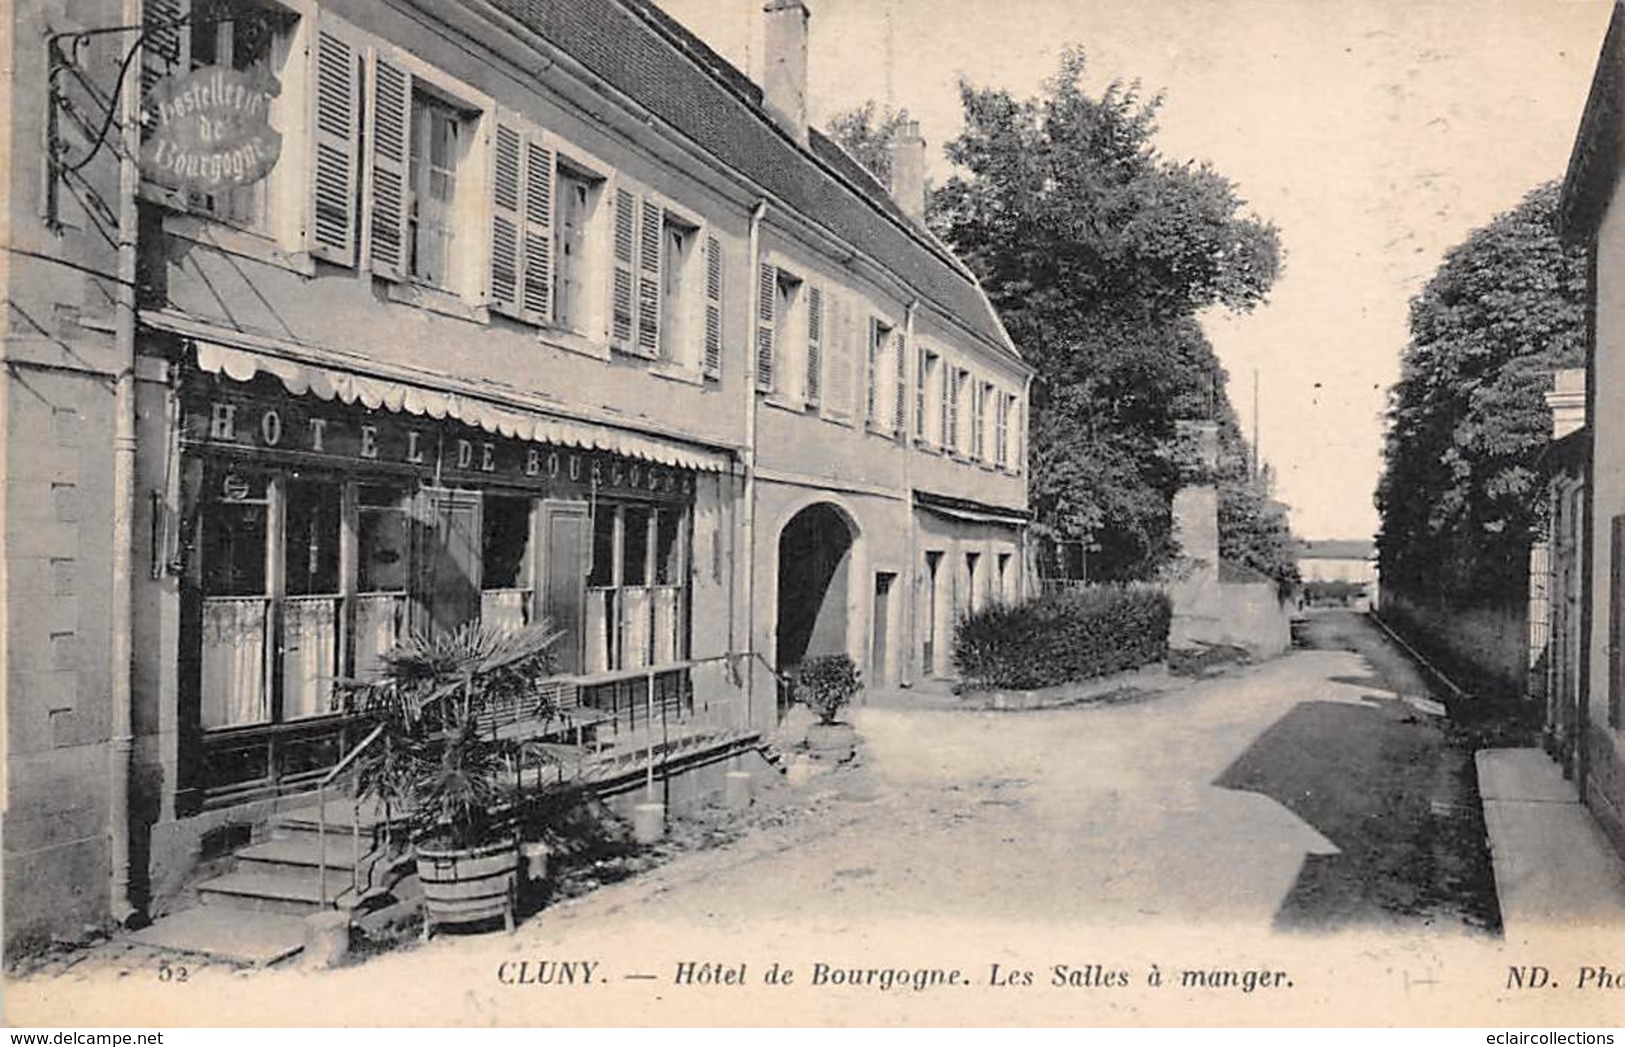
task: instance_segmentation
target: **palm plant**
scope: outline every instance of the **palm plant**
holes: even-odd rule
[[[520,755],[518,742],[500,739],[481,722],[486,711],[505,704],[534,702],[529,715],[545,720],[557,714],[535,684],[555,671],[554,647],[562,634],[545,621],[521,630],[502,630],[470,623],[457,630],[430,635],[415,634],[382,655],[376,679],[350,682],[344,689],[350,710],[375,720],[383,729],[377,745],[363,758],[358,773],[359,793],[407,815],[415,838],[464,848],[491,838],[502,819],[509,777]]]

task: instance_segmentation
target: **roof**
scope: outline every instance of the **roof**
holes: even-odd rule
[[[1325,539],[1299,541],[1296,556],[1297,560],[1312,559],[1369,560],[1375,558],[1377,554],[1374,540],[1369,539]]]
[[[1012,356],[1019,356],[973,275],[926,231],[911,223],[882,188],[826,137],[811,130],[807,147],[798,143],[776,123],[763,106],[761,88],[649,0],[487,0],[492,5],[543,37],[714,157],[799,213],[874,259],[971,332]]]
[[[1625,2],[1616,0],[1567,168],[1558,210],[1558,227],[1563,236],[1572,240],[1586,237],[1594,233],[1619,179],[1620,127],[1625,67]]]

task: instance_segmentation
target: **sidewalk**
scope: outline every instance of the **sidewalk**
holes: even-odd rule
[[[1476,756],[1480,792],[1506,938],[1510,943],[1544,931],[1617,925],[1625,928],[1625,865],[1579,800],[1573,783],[1564,779],[1556,763],[1538,748],[1480,750]]]

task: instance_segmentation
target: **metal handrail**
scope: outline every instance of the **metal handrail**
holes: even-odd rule
[[[780,672],[757,650],[749,650],[684,660],[653,666],[599,673],[549,676],[546,680],[586,687],[642,678],[647,680],[647,722],[653,725],[655,678],[664,673],[686,670],[709,664],[758,661],[777,682],[788,682],[789,678]],[[319,904],[325,908],[328,904],[326,889],[327,878],[326,795],[327,789],[384,735],[386,725],[378,724],[355,746],[348,751],[317,782],[316,793],[318,832],[318,880]],[[360,841],[359,806],[359,801],[352,812],[352,890],[360,892],[361,845]],[[649,796],[654,794],[654,738],[651,734],[648,750],[645,787]],[[454,681],[439,689],[424,701],[427,705],[464,686],[467,681]],[[668,741],[665,709],[661,708],[661,741]]]
[[[316,792],[318,831],[317,841],[318,853],[318,906],[324,908],[328,905],[326,890],[327,874],[327,850],[325,790],[385,733],[385,724],[377,724],[365,738],[340,759],[318,782]],[[352,889],[359,891],[360,848],[359,804],[352,814],[352,844],[353,850]]]

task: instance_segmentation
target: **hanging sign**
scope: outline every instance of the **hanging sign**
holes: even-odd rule
[[[281,84],[264,70],[248,72],[206,65],[188,73],[167,76],[147,96],[142,106],[146,133],[140,156],[141,173],[147,180],[176,189],[198,192],[217,192],[260,181],[273,169],[280,155],[282,136],[269,125],[270,101],[281,93]]]

